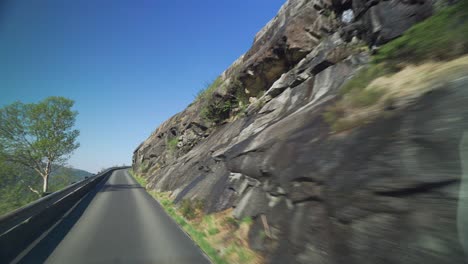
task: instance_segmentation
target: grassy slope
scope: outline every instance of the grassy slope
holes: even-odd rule
[[[147,190],[163,207],[166,211],[189,235],[210,258],[212,262],[217,264],[238,263],[246,264],[253,263],[262,263],[262,258],[258,255],[248,248],[247,238],[248,230],[253,221],[248,218],[239,221],[232,218],[230,210],[223,212],[207,215],[203,215],[201,208],[186,208],[182,205],[178,207],[174,204],[168,193],[160,193],[155,191]],[[146,187],[147,183],[145,179],[130,171],[132,175],[141,186]]]
[[[369,111],[378,111],[375,106],[381,104],[384,108],[386,103],[390,103],[392,98],[386,95],[393,92],[388,89],[378,89],[374,81],[380,78],[395,79],[407,78],[407,82],[412,82],[412,79],[431,74],[430,67],[423,67],[418,69],[417,74],[412,76],[398,73],[405,71],[409,72],[408,68],[423,64],[435,64],[454,59],[468,53],[468,0],[463,0],[456,4],[443,9],[431,17],[415,25],[398,38],[382,46],[372,58],[371,64],[360,71],[342,87],[340,100],[328,108],[323,115],[324,119],[331,127],[332,131],[338,132],[354,128],[370,121],[376,116]],[[408,85],[400,81],[401,86],[396,89],[405,89]],[[439,73],[442,75],[451,73],[447,70]],[[438,65],[443,68],[448,65]],[[383,102],[384,98],[388,102]]]

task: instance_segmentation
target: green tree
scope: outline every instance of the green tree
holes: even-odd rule
[[[43,183],[42,193],[46,193],[48,190],[49,177],[54,167],[64,164],[74,150],[78,148],[80,143],[75,142],[79,134],[78,130],[73,129],[76,120],[77,112],[70,109],[74,106],[74,101],[61,97],[49,97],[38,103],[26,104],[18,102],[6,106],[0,109],[0,154],[5,161],[16,164],[21,165],[34,171],[42,177]],[[39,192],[31,187],[29,188],[37,193]]]

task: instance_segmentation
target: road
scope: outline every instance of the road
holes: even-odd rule
[[[84,198],[53,228],[25,252],[23,252],[21,259],[17,259],[17,263],[65,263],[69,264],[78,263],[159,263],[163,264],[170,263],[178,264],[189,263],[210,263],[201,251],[193,242],[164,211],[162,207],[130,176],[126,170],[118,170],[106,179]]]

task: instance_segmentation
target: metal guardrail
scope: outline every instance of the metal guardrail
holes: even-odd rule
[[[67,211],[92,189],[115,170],[126,169],[130,167],[114,167],[106,170],[93,177],[91,177],[71,185],[59,191],[50,194],[36,201],[0,217],[0,260],[10,261],[23,249],[38,237],[51,226]]]

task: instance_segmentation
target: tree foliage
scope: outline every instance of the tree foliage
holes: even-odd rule
[[[35,188],[40,185],[40,177],[34,172],[22,166],[19,166],[5,161],[0,158],[0,215],[2,215],[13,210],[31,202],[40,197],[31,191],[28,187]]]
[[[43,192],[48,192],[48,183],[49,177],[55,165],[63,164],[69,157],[73,151],[80,146],[76,141],[80,131],[73,129],[77,113],[71,109],[74,105],[74,101],[61,97],[49,97],[38,103],[25,104],[20,102],[17,102],[0,109],[0,156],[7,162],[25,167],[34,171],[42,177],[43,181]]]

